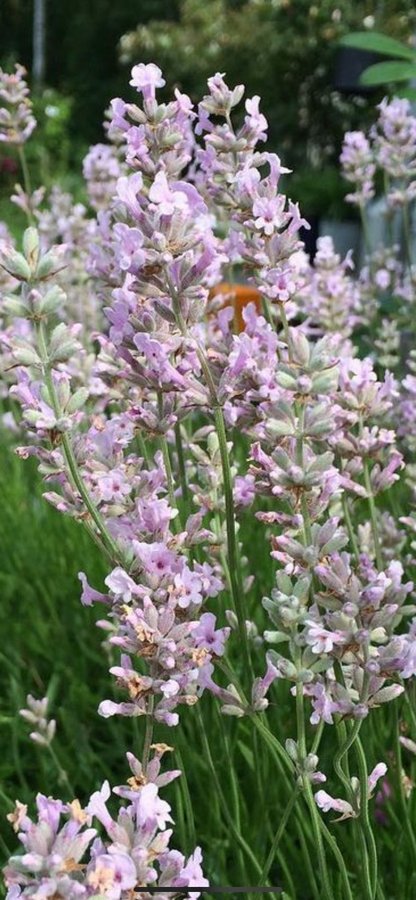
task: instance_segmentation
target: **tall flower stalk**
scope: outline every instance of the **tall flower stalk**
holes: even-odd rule
[[[230,89],[221,74],[214,75],[197,110],[178,89],[169,103],[158,100],[165,82],[158,66],[139,64],[131,72],[138,103],[113,100],[108,143],[91,148],[83,165],[92,215],[57,191],[47,199],[20,189],[15,198],[39,226],[25,230],[21,252],[8,237],[1,240],[3,343],[8,362],[4,383],[22,411],[20,457],[35,456],[47,487],[46,500],[85,526],[106,560],[105,588],[97,591],[80,572],[83,605],[99,604],[116,695],[99,703],[100,716],[136,718],[141,736],[141,762],[129,752],[130,779],[112,792],[123,800],[116,818],[108,811],[108,782],[83,805],[38,796],[38,822],[33,821],[20,803],[11,817],[25,852],[11,858],[5,874],[9,897],[85,897],[130,900],[157,886],[157,896],[197,897],[204,884],[199,847],[188,859],[170,848],[170,808],[157,791],[181,773],[160,771],[167,745],[158,742],[161,728],[178,726],[182,709],[197,705],[198,730],[219,813],[236,844],[240,871],[268,886],[277,859],[291,890],[294,882],[282,848],[286,828],[294,827],[314,897],[372,900],[382,896],[370,802],[387,766],[369,759],[361,738],[375,708],[396,700],[416,671],[414,611],[407,599],[414,589],[395,550],[404,545],[393,521],[381,512],[384,496],[397,482],[406,463],[392,423],[399,386],[378,358],[360,357],[354,347],[355,330],[365,325],[364,298],[384,287],[394,271],[371,260],[358,282],[352,281],[350,256],[342,261],[328,239],[321,240],[314,268],[304,257],[298,231],[305,223],[298,208],[281,190],[281,177],[290,174],[276,154],[262,148],[268,128],[256,97],[246,99],[240,117],[234,114],[244,95],[243,85]],[[263,757],[271,762],[285,801],[282,821],[267,821],[267,843],[259,859],[244,832],[236,774],[230,761],[231,808],[225,794],[204,715],[208,692],[222,715],[233,718],[249,739],[257,803],[268,802]],[[393,181],[405,159],[413,166],[408,106],[382,104],[373,143],[358,133],[347,136],[342,161],[347,179],[356,186],[349,199],[363,210],[373,196],[376,162],[383,161]],[[243,311],[244,330],[234,332],[234,315],[219,287],[235,264],[255,286],[267,315],[252,303]],[[272,561],[273,581],[261,597],[261,562],[254,558],[243,528],[247,515]],[[20,69],[12,86],[23,99],[15,114],[12,138],[24,142],[33,123]],[[352,821],[358,853],[346,858],[341,826],[326,825],[324,816],[331,810]],[[283,697],[290,716],[278,729],[273,709]],[[2,113],[0,127],[10,142],[11,113]],[[392,117],[407,139],[400,148],[391,129]],[[180,794],[189,815],[193,801],[187,783]],[[338,786],[345,796],[335,798],[321,786]],[[340,743],[330,768],[334,730]],[[230,752],[229,731],[221,729],[223,745]]]

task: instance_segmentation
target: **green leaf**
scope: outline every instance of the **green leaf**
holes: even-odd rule
[[[346,35],[338,42],[343,46],[352,47],[372,52],[376,52],[384,55],[393,56],[408,60],[416,60],[416,54],[413,49],[388,36],[378,32],[363,32],[354,32]]]
[[[239,740],[237,743],[238,747],[248,766],[252,771],[255,771],[254,757],[252,752],[247,746],[244,742]]]
[[[395,315],[397,316],[400,310],[401,304],[402,303],[401,299],[395,296],[387,295],[388,296],[381,297],[379,301],[379,308],[381,312],[385,314]]]
[[[416,102],[416,88],[412,87],[402,87],[395,90],[395,96],[407,99],[413,102]]]
[[[406,81],[416,77],[416,60],[414,63],[400,62],[393,62],[378,63],[367,68],[362,74],[360,78],[360,83],[364,85],[371,86],[381,85],[397,81]]]

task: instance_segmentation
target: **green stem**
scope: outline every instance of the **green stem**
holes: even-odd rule
[[[233,802],[234,816],[237,830],[241,833],[241,792],[239,788],[238,780],[233,763],[232,754],[224,723],[224,718],[217,706],[217,715],[223,740],[227,762],[229,766],[230,780],[232,798]],[[242,883],[247,883],[247,874],[244,854],[239,846],[238,851],[239,864],[241,873]],[[195,839],[193,846],[197,845]]]
[[[192,802],[188,782],[186,775],[186,771],[180,752],[176,748],[175,752],[175,756],[182,774],[179,780],[183,796],[186,815],[187,826],[189,833],[189,842],[190,848],[194,848],[197,844],[197,840],[195,822]]]
[[[416,733],[416,716],[415,711],[413,707],[412,702],[407,692],[408,689],[406,688],[404,695],[403,695],[411,718],[413,727],[415,730],[415,735]]]
[[[355,750],[357,757],[359,773],[360,787],[360,818],[363,828],[368,849],[370,870],[369,875],[368,893],[370,898],[375,898],[377,887],[377,872],[378,868],[377,859],[377,850],[369,816],[368,804],[369,800],[368,781],[368,773],[365,753],[360,739],[358,736],[355,742]]]
[[[360,215],[363,233],[365,250],[367,254],[371,254],[372,249],[369,229],[367,215],[365,206],[360,203]]]
[[[214,413],[214,417],[219,445],[223,477],[226,517],[228,565],[230,574],[231,595],[235,612],[237,616],[240,637],[246,664],[251,675],[253,675],[246,625],[245,601],[237,548],[232,479],[223,412],[219,404],[215,385],[212,375],[210,366],[203,349],[197,344],[197,353],[206,384],[208,388]],[[169,285],[171,292],[173,306],[178,326],[183,336],[187,336],[187,326],[180,309],[179,298],[173,285]]]
[[[332,900],[333,895],[329,877],[325,852],[323,845],[320,827],[320,818],[313,795],[310,780],[305,772],[302,776],[302,783],[304,794],[308,808],[315,839],[323,896],[328,900]],[[298,745],[300,761],[302,766],[307,754],[306,747],[306,740],[304,706],[303,687],[302,683],[298,681],[296,687],[296,713]]]
[[[334,767],[341,780],[345,784],[349,800],[358,814],[359,835],[362,853],[364,883],[363,890],[366,896],[373,900],[378,889],[377,882],[377,851],[368,812],[368,774],[365,754],[359,735],[361,728],[362,720],[356,720],[348,736],[335,757]],[[360,805],[358,809],[352,790],[351,783],[344,773],[341,764],[342,760],[353,745],[356,752],[359,770],[360,794]],[[365,703],[368,697],[369,683],[369,673],[365,672],[362,685],[361,702]],[[364,645],[364,663],[368,662],[368,646]]]
[[[160,440],[160,444],[162,452],[167,482],[169,502],[172,509],[177,509],[174,486],[174,482],[172,468],[170,458],[168,443],[165,435],[161,435]],[[164,414],[164,408],[162,392],[158,392],[158,411],[161,420]]]
[[[320,892],[315,878],[316,870],[314,865],[311,860],[307,842],[303,829],[303,818],[300,812],[295,807],[295,818],[299,840],[307,873],[307,883],[315,899],[316,900],[320,900]]]
[[[278,740],[266,726],[263,723],[260,719],[259,714],[252,715],[252,721],[262,736],[264,740],[279,758],[280,762],[292,776],[294,771],[293,763],[283,747]]]
[[[313,754],[317,754],[323,733],[325,721],[321,719],[317,728],[316,731],[310,752]]]
[[[363,457],[363,466],[364,482],[366,490],[369,507],[370,519],[375,550],[376,562],[380,572],[383,568],[383,563],[378,526],[376,507],[374,497],[371,481],[371,477],[368,458]],[[360,414],[359,429],[359,434],[361,438],[363,434],[363,420]]]
[[[293,778],[295,771],[293,762],[276,736],[270,731],[267,718],[263,715],[256,713],[250,719],[267,745],[273,757],[282,783],[285,787],[290,798],[294,790]],[[315,900],[322,900],[315,882],[313,864],[310,857],[307,841],[304,833],[307,822],[300,812],[298,813],[295,806],[295,820],[306,868],[309,874],[309,882]],[[228,665],[220,661],[219,666],[238,690],[243,703],[247,704],[243,689],[233,671]]]
[[[150,750],[153,739],[154,723],[153,715],[154,705],[154,696],[152,696],[148,699],[146,714],[146,724],[142,756],[142,766],[143,774],[146,775],[148,764],[149,762]]]
[[[403,815],[404,822],[412,851],[413,859],[416,860],[416,840],[411,820],[409,814],[409,809],[404,790],[402,776],[402,763],[401,746],[399,738],[399,718],[397,704],[396,702],[395,709],[395,746],[396,768],[398,796]]]
[[[403,206],[402,210],[403,216],[403,225],[404,245],[405,249],[406,261],[410,271],[412,267],[412,248],[411,235],[410,222],[409,205],[406,201]]]
[[[289,357],[291,357],[292,353],[292,347],[288,322],[283,302],[279,305],[280,311],[280,315],[282,323],[285,340],[287,344]]]
[[[229,805],[223,793],[218,776],[217,769],[212,756],[203,718],[199,709],[196,710],[204,751],[207,759],[211,774],[220,803],[223,815],[236,841],[251,862],[257,874],[261,876],[261,868],[251,848],[239,831],[229,810]]]
[[[48,744],[48,750],[55,767],[58,773],[60,780],[65,783],[70,793],[70,795],[73,799],[75,796],[75,792],[66,772],[63,768],[51,744]]]
[[[340,871],[345,893],[347,900],[355,900],[350,887],[348,873],[342,854],[335,839],[321,818],[319,816],[319,824],[322,834],[337,862]]]
[[[352,787],[350,777],[348,755],[348,750],[358,739],[358,730],[356,730],[351,744],[350,739],[353,734],[347,735],[347,730],[344,722],[340,721],[336,726],[340,746],[339,751],[336,755],[334,763],[334,768],[344,787],[347,795],[348,800],[355,811],[357,818],[354,819],[354,831],[357,835],[360,846],[360,851],[362,863],[362,870],[359,868],[359,875],[361,882],[364,896],[369,900],[372,898],[371,885],[371,879],[366,835],[360,813]],[[356,725],[361,725],[361,722],[357,722]]]
[[[187,515],[189,515],[191,498],[188,486],[185,462],[185,457],[180,426],[179,421],[175,425],[175,442],[178,461],[178,466],[181,489],[181,494]]]
[[[294,766],[292,761],[281,744],[269,729],[266,717],[257,715],[252,717],[252,721],[258,729],[271,752],[277,768],[282,784],[284,784],[289,797],[293,795],[294,787],[293,782],[289,776],[294,777]],[[308,872],[308,883],[316,900],[321,900],[321,896],[316,884],[314,865],[311,860],[305,833],[307,821],[295,805],[294,813],[296,826],[307,872]],[[314,841],[314,851],[315,849],[315,839]]]
[[[143,435],[139,430],[136,434],[136,438],[138,450],[141,456],[146,463],[149,469],[151,465],[151,461],[148,449],[145,442]]]
[[[344,491],[342,497],[342,504],[344,519],[346,525],[349,538],[356,562],[358,562],[360,554],[359,549],[358,543],[354,531],[352,520],[348,505],[348,499]]]
[[[271,312],[269,300],[265,297],[262,298],[262,303],[264,315],[267,322],[274,331],[274,326],[272,314]]]
[[[347,736],[345,726],[342,729],[344,739],[334,757],[334,768],[337,775],[349,794],[351,793],[351,784],[343,768],[342,763],[344,758],[355,741],[358,736],[362,723],[362,720],[356,720],[353,727]],[[344,723],[340,723],[342,728]]]
[[[61,445],[72,483],[80,495],[100,535],[106,551],[113,562],[119,561],[123,564],[121,552],[108,530],[100,513],[93,502],[82,478],[68,434],[62,434]],[[58,397],[53,380],[51,368],[48,357],[47,344],[44,325],[38,322],[36,327],[38,339],[39,351],[42,362],[45,381],[54,413],[58,419],[62,414]]]
[[[371,527],[375,549],[375,553],[377,566],[380,572],[383,568],[383,563],[379,535],[376,509],[372,487],[368,459],[363,459],[364,473],[364,480],[365,486],[368,496],[368,502],[369,506]]]
[[[30,175],[25,153],[23,146],[19,146],[18,151],[19,161],[21,166],[23,178],[25,192],[28,198],[28,206],[27,217],[30,225],[34,225],[34,217],[30,205],[32,192]]]
[[[322,896],[328,900],[333,900],[333,894],[328,872],[326,856],[322,840],[323,824],[317,809],[313,794],[311,785],[307,776],[303,776],[303,781],[304,793],[310,816],[315,842],[321,881]],[[335,851],[332,841],[338,851],[337,858],[343,861],[342,856],[335,841],[332,836],[331,846],[334,853]]]
[[[272,845],[262,871],[259,882],[259,885],[264,885],[269,874],[269,872],[275,858],[279,844],[291,814],[299,795],[299,790],[297,787],[293,792],[291,797],[286,807],[273,841]]]
[[[237,616],[240,638],[248,670],[252,675],[252,669],[246,625],[246,618],[245,601],[239,561],[236,534],[232,479],[223,412],[218,406],[214,412],[215,423],[218,439],[222,467],[226,522],[228,567],[230,576],[231,593],[235,612]]]

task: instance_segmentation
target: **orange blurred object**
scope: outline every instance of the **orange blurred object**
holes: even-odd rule
[[[234,310],[234,316],[235,328],[238,333],[244,330],[243,310],[249,303],[254,302],[258,311],[261,312],[261,296],[259,291],[252,285],[222,282],[211,289],[210,296],[211,298],[224,296],[223,307],[229,306],[233,306]]]

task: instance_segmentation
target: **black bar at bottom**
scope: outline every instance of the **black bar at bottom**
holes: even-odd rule
[[[206,894],[235,893],[245,893],[245,892],[261,894],[278,894],[282,893],[282,887],[249,886],[227,887],[210,887],[190,886],[184,889],[178,887],[172,888],[161,886],[157,887],[143,887],[143,893],[171,892],[180,893],[188,893],[194,891],[199,891]]]

